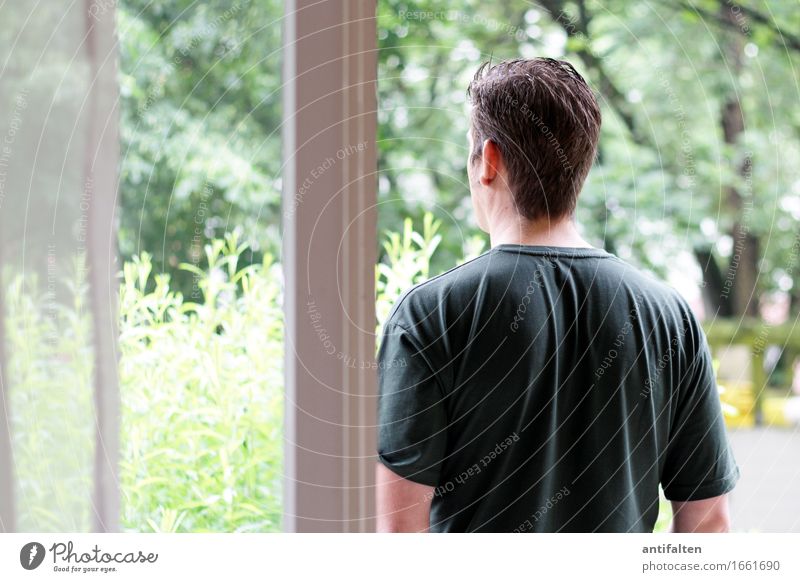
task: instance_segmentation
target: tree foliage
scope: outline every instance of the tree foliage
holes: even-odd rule
[[[157,266],[174,274],[176,287],[189,291],[189,277],[178,268],[180,263],[201,264],[207,241],[237,229],[253,248],[249,261],[258,262],[263,251],[275,253],[279,243],[280,177],[280,41],[281,3],[275,0],[210,1],[174,0],[159,2],[124,0],[117,9],[121,57],[122,137],[120,246],[124,259],[142,251],[151,252]]]
[[[800,208],[798,84],[794,67],[800,50],[797,34],[800,15],[790,3],[667,0],[659,3],[584,0],[500,1],[384,0],[378,3],[379,67],[379,167],[380,229],[398,229],[407,216],[419,222],[427,211],[441,220],[441,243],[432,268],[435,273],[451,266],[480,235],[472,219],[465,168],[468,115],[464,91],[477,65],[484,60],[538,56],[565,58],[574,63],[596,90],[605,116],[598,159],[581,197],[577,219],[590,241],[661,275],[680,274],[704,285],[709,309],[724,314],[751,312],[762,293],[779,290],[798,294],[795,244]],[[254,250],[250,261],[279,246],[280,160],[280,1],[209,2],[125,0],[119,8],[123,90],[122,247],[124,257],[145,249],[187,289],[189,281],[176,270],[179,263],[202,263],[200,250],[208,239],[238,228]]]

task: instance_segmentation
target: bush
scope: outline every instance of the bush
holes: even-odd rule
[[[233,236],[206,246],[207,270],[185,264],[184,268],[194,274],[203,302],[189,302],[170,290],[168,276],[151,274],[152,266],[148,254],[126,264],[121,288],[120,377],[123,403],[121,485],[123,497],[122,523],[127,529],[138,530],[148,527],[155,531],[280,531],[281,511],[283,384],[283,322],[281,304],[280,271],[268,255],[262,263],[238,269],[239,256],[246,249]]]

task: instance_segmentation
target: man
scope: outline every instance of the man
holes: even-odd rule
[[[487,532],[652,532],[659,510],[659,485],[674,508],[672,531],[724,532],[729,529],[727,495],[740,475],[727,441],[710,354],[703,331],[685,300],[675,291],[582,239],[573,221],[577,199],[596,153],[601,117],[593,92],[569,63],[548,59],[531,59],[481,66],[468,90],[472,106],[468,166],[469,185],[478,226],[489,234],[492,248],[483,255],[407,291],[396,304],[386,324],[380,350],[379,435],[377,477],[378,531]]]

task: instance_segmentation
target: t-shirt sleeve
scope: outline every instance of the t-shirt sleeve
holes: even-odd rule
[[[431,486],[438,485],[442,462],[445,456],[447,420],[443,391],[419,341],[411,332],[397,325],[389,323],[385,327],[379,352],[378,439],[378,456],[380,461],[398,475],[409,480]]]
[[[687,315],[686,355],[688,362],[688,370],[681,379],[675,416],[665,454],[665,459],[661,481],[667,499],[675,501],[691,501],[712,498],[726,493],[733,489],[740,475],[728,441],[711,355],[705,335],[698,321],[689,308]]]

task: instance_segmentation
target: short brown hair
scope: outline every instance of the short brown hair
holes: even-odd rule
[[[529,219],[548,217],[555,219],[570,215],[574,212],[580,191],[595,157],[601,122],[600,110],[592,91],[585,81],[568,62],[546,58],[507,60],[491,66],[490,61],[480,66],[466,92],[472,104],[472,126],[474,147],[470,159],[471,163],[482,156],[482,143],[488,138],[497,145],[507,168],[509,185],[519,213]]]

